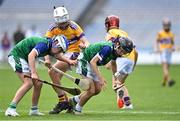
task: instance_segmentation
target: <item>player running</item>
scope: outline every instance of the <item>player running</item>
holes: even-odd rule
[[[73,21],[70,20],[68,12],[66,8],[64,7],[58,7],[54,9],[54,18],[55,22],[49,29],[46,33],[45,36],[48,38],[52,38],[57,35],[62,35],[66,36],[70,44],[67,53],[64,55],[67,57],[74,60],[77,59],[78,56],[80,51],[80,48],[85,48],[89,43],[85,37],[83,31],[80,26]],[[63,110],[67,109],[69,105],[68,104],[68,99],[66,94],[64,91],[57,88],[53,87],[57,94],[59,100],[57,104],[49,113],[50,114],[57,114]],[[55,72],[55,71],[50,69],[49,72],[50,77],[53,83],[58,84],[60,84],[59,79],[60,81],[63,75],[60,74]],[[59,61],[59,59],[53,66],[65,72],[70,68],[69,64],[63,61]],[[46,57],[46,61],[47,63],[50,62],[48,57]]]
[[[81,75],[82,75],[83,78],[85,78],[90,81],[90,89],[84,92],[79,95],[70,98],[70,102],[73,106],[75,115],[76,114],[80,114],[82,110],[82,108],[91,97],[96,95],[100,93],[102,89],[102,88],[106,86],[106,80],[101,74],[98,68],[98,66],[101,66],[106,64],[111,61],[113,63],[111,67],[116,68],[116,65],[114,64],[117,57],[121,57],[122,55],[130,53],[133,49],[134,46],[133,45],[132,41],[128,38],[120,37],[121,38],[117,37],[118,38],[114,38],[115,43],[109,42],[99,42],[94,44],[90,44],[83,52],[78,58],[77,73]],[[114,71],[113,74],[115,74]]]
[[[75,60],[71,60],[63,57],[62,54],[66,51],[68,47],[68,43],[67,39],[63,36],[58,36],[53,39],[42,38],[36,37],[32,37],[24,39],[13,48],[8,56],[8,59],[9,63],[18,76],[22,82],[21,86],[17,91],[13,99],[10,104],[5,113],[6,116],[18,116],[20,115],[16,112],[16,108],[18,104],[25,94],[34,86],[33,93],[32,102],[32,106],[30,110],[29,115],[44,115],[43,113],[39,112],[38,107],[38,102],[42,85],[43,84],[35,80],[39,78],[35,66],[35,59],[38,57],[43,57],[47,55],[50,55],[54,57],[59,60],[64,61],[71,65],[75,64],[76,62]],[[24,77],[25,74],[31,76],[32,78],[33,79],[25,78]]]
[[[128,90],[124,84],[125,81],[128,76],[134,69],[137,61],[138,55],[138,54],[135,48],[134,47],[132,51],[130,54],[123,56],[125,57],[120,57],[116,59],[116,61],[117,69],[113,68],[112,67],[112,71],[116,74],[115,75],[112,80],[113,80],[112,83],[114,91],[117,93],[117,99],[118,107],[120,108],[133,109],[133,105],[132,105],[128,91]],[[119,17],[114,15],[109,15],[111,16],[106,17],[105,22],[105,27],[107,31],[106,37],[104,38],[108,41],[112,41],[113,43],[114,38],[118,37],[128,37],[128,34],[124,31],[119,28]],[[110,68],[110,66],[108,63],[108,68]],[[117,78],[114,78],[115,77]]]
[[[160,52],[161,61],[163,70],[163,75],[164,75],[163,77],[162,86],[166,86],[167,83],[168,85],[169,86],[173,86],[175,83],[175,81],[170,78],[169,69],[170,64],[171,60],[171,56],[173,51],[175,50],[174,47],[174,35],[171,31],[171,21],[167,18],[166,17],[163,21],[163,30],[161,30],[158,34],[157,38],[156,45],[157,52]]]

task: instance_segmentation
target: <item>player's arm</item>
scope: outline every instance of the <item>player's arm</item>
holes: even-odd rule
[[[100,60],[98,56],[94,56],[90,62],[92,69],[96,74],[99,80],[100,80],[100,84],[103,86],[105,86],[106,82],[106,81],[102,75],[101,74],[98,68],[97,64]]]
[[[77,60],[72,60],[64,56],[63,57],[63,53],[60,53],[53,56],[58,60],[63,61],[69,64],[70,65],[76,65],[77,64]]]
[[[43,54],[48,51],[49,48],[48,47],[46,43],[41,42],[37,44],[32,50],[29,54],[28,57],[29,66],[31,70],[31,77],[34,78],[38,78],[38,76],[35,66],[35,58],[39,56],[41,54]]]
[[[160,38],[160,33],[158,33],[157,38],[155,43],[155,47],[153,48],[155,48],[155,52],[160,52],[159,44]]]
[[[133,71],[137,63],[138,56],[138,52],[136,50],[134,53],[134,62]]]
[[[121,72],[117,72],[117,65],[115,60],[112,60],[111,63],[113,75],[112,78],[112,87],[114,90],[117,86],[118,85],[122,85],[125,81],[128,75],[128,74],[123,73]]]
[[[89,42],[85,36],[85,35],[82,29],[79,25],[74,22],[72,22],[72,26],[75,31],[75,35],[78,37],[81,42],[79,45],[79,47],[83,49],[84,48],[88,47],[89,46]]]
[[[98,64],[103,63],[104,59],[106,59],[106,57],[110,55],[112,50],[111,51],[111,47],[109,46],[104,46],[100,51],[100,52],[95,55],[91,60],[90,63],[93,70],[94,71],[101,82],[102,86],[103,85],[107,82],[106,81],[102,75],[101,74],[99,70],[98,69],[97,64],[100,63]]]
[[[116,74],[117,68],[116,61],[115,60],[111,60],[111,66],[113,68],[111,68],[114,76],[115,72]]]
[[[44,56],[45,64],[45,65],[50,68],[51,66],[51,62],[50,57],[51,56],[48,55]]]
[[[38,76],[35,66],[35,59],[37,56],[37,52],[34,48],[29,54],[28,57],[28,61],[31,72],[31,77],[33,78],[37,78],[38,80]]]
[[[48,39],[50,39],[54,37],[55,36],[54,29],[57,27],[55,26],[57,25],[54,24],[50,25],[50,26],[46,32],[44,36]],[[50,57],[51,56],[47,55],[43,58],[45,59],[45,63],[47,66],[52,64],[51,63]]]
[[[174,38],[174,34],[172,34],[171,45],[172,43],[172,51],[173,51],[177,50],[175,48]]]
[[[115,82],[115,78],[114,74],[116,73],[117,69],[116,61],[115,60],[111,60],[111,69],[113,74],[112,79],[112,86],[114,86]]]

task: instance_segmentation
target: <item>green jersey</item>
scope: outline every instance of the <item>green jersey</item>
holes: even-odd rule
[[[38,53],[38,57],[42,57],[49,54],[50,51],[51,41],[49,41],[49,40],[45,38],[35,37],[28,37],[30,38],[26,38],[24,39],[15,46],[11,51],[9,55],[13,55],[13,56],[24,59],[28,62],[28,56],[31,51],[33,50],[31,49],[36,49],[37,53]]]
[[[114,48],[113,45],[113,43],[111,42],[101,41],[103,42],[99,42],[92,44],[91,44],[86,48],[85,48],[83,52],[83,56],[82,61],[84,60],[90,62],[93,57],[97,55],[98,56],[100,60],[97,64],[99,66],[107,64],[107,63],[113,59],[116,59],[117,58],[117,54],[116,56]]]

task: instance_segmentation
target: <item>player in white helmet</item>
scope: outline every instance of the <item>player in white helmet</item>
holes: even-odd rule
[[[54,10],[53,15],[55,23],[51,25],[47,32],[46,31],[45,37],[49,38],[53,38],[55,36],[59,35],[63,35],[67,38],[69,43],[69,47],[67,51],[64,56],[66,56],[66,57],[74,60],[77,59],[78,56],[81,48],[83,48],[87,47],[89,43],[86,38],[84,33],[80,26],[76,23],[74,21],[70,20],[69,14],[66,8],[64,7],[54,7]],[[48,113],[51,114],[57,114],[61,112],[63,110],[65,110],[69,108],[68,98],[65,92],[62,90],[53,87],[56,93],[57,93],[58,101],[57,105]],[[63,75],[60,74],[55,72],[54,70],[49,70],[49,74],[52,81],[52,82],[56,84],[60,84],[60,81]],[[57,61],[53,66],[65,72],[66,71],[70,68],[69,64],[65,62],[61,61]],[[51,62],[47,56],[46,59],[45,63],[51,63]]]
[[[54,17],[55,22],[58,26],[59,28],[64,30],[65,29],[67,28],[70,23],[70,20],[68,12],[66,8],[64,7],[58,7],[54,9],[53,17]]]

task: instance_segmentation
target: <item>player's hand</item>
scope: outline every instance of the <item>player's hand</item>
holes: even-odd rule
[[[77,60],[69,60],[69,64],[74,66],[75,65],[77,64]]]
[[[52,67],[51,62],[50,60],[45,60],[45,63],[44,63],[46,67],[48,67],[50,69]]]
[[[104,89],[106,88],[107,84],[106,78],[105,80],[103,77],[101,77],[100,82],[101,87]]]
[[[37,73],[31,73],[31,78],[34,80],[39,79],[39,77]]]
[[[86,48],[86,45],[84,43],[80,43],[79,46],[79,48],[84,49]]]

